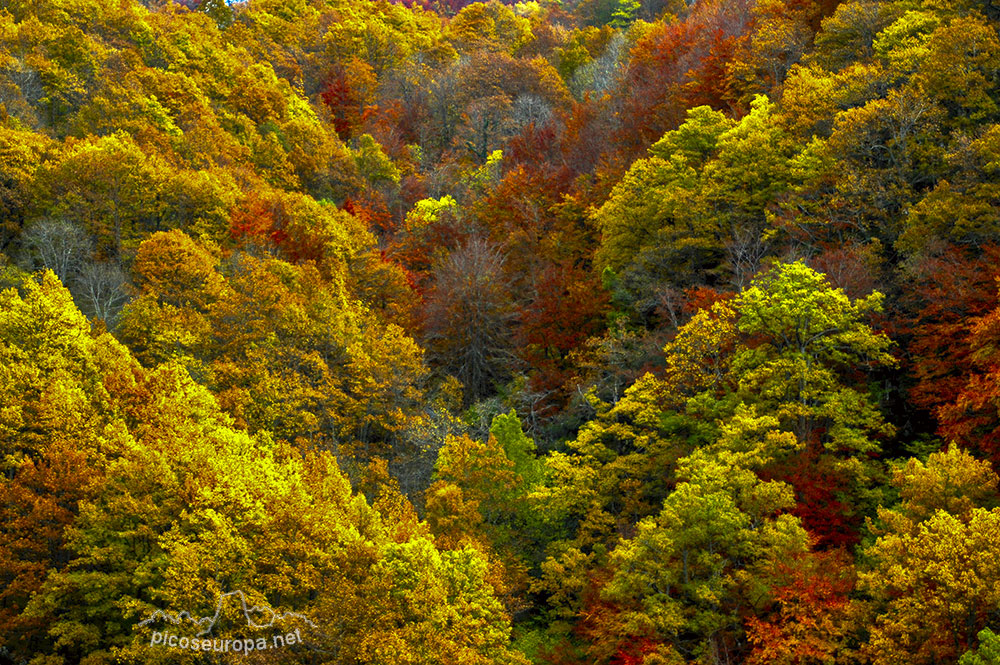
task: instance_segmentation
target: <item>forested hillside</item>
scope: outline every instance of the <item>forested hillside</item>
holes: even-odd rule
[[[995,665],[1000,659],[1000,5],[994,0],[546,0],[519,2],[340,0],[0,0],[0,665],[76,665],[239,662],[365,665]]]

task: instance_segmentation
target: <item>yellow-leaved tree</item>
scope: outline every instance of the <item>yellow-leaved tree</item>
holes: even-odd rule
[[[5,609],[0,614],[0,642],[9,652],[36,663],[176,662],[197,659],[153,644],[155,631],[186,632],[155,612],[211,617],[224,594],[241,590],[249,606],[270,607],[287,617],[273,627],[300,631],[304,644],[283,654],[286,659],[300,658],[305,648],[323,663],[524,663],[509,646],[509,622],[487,579],[487,558],[473,549],[440,552],[423,529],[400,532],[353,490],[330,452],[303,452],[263,430],[251,435],[240,429],[180,362],[168,360],[147,370],[107,333],[95,335],[51,272],[37,282],[25,278],[20,292],[10,288],[0,293],[0,351],[2,363],[4,473],[0,480],[4,519],[0,527],[0,571]],[[261,636],[235,602],[224,603],[209,636],[221,640]]]

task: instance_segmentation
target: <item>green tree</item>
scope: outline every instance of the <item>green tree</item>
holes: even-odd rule
[[[958,665],[991,665],[1000,662],[1000,639],[991,629],[987,628],[981,631],[977,636],[980,645],[974,650],[962,655],[958,662]]]
[[[733,650],[741,635],[741,613],[752,609],[769,589],[769,569],[776,563],[807,551],[809,538],[796,519],[785,512],[796,504],[791,486],[779,481],[762,481],[755,471],[767,465],[776,455],[797,447],[795,437],[779,431],[777,418],[757,416],[751,409],[741,409],[722,431],[719,441],[678,461],[677,484],[664,501],[662,512],[639,523],[635,536],[622,542],[610,557],[615,572],[603,595],[622,605],[624,636],[651,636],[671,658],[698,658]]]
[[[751,347],[739,350],[733,358],[731,371],[738,381],[740,396],[775,414],[805,442],[819,435],[825,448],[838,453],[862,454],[878,449],[871,436],[891,434],[893,430],[866,393],[846,384],[843,377],[858,367],[871,370],[883,366],[893,366],[896,360],[888,353],[892,343],[886,334],[874,331],[864,320],[869,313],[880,311],[883,295],[877,292],[853,301],[840,289],[832,288],[825,277],[800,262],[777,265],[757,278],[734,301],[733,306],[740,313],[736,324],[740,332],[758,342]]]

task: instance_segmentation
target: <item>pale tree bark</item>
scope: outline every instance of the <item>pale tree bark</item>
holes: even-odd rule
[[[45,220],[29,225],[22,235],[26,263],[32,269],[51,269],[65,286],[75,278],[83,263],[88,260],[93,248],[91,241],[86,232],[80,225],[64,220]]]
[[[71,289],[78,305],[83,312],[89,316],[104,321],[108,329],[114,328],[121,310],[129,300],[126,275],[117,264],[104,262],[105,263],[89,263],[83,266]]]

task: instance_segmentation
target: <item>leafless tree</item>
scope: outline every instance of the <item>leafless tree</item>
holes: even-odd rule
[[[447,149],[452,142],[461,120],[462,107],[460,102],[461,88],[458,78],[459,66],[455,65],[426,81],[426,99],[428,107],[429,119],[427,135],[423,139],[422,144],[434,145],[438,153]]]
[[[519,129],[533,123],[537,128],[545,125],[552,117],[551,105],[538,95],[528,94],[521,94],[514,101],[512,112],[512,125]]]
[[[670,285],[664,284],[657,289],[656,294],[658,301],[656,311],[664,320],[669,320],[671,327],[678,328],[681,324],[685,299],[683,291]]]
[[[44,95],[44,90],[39,72],[25,63],[23,56],[15,56],[8,61],[8,65],[0,70],[0,104],[6,112],[30,126],[36,126],[38,119],[33,107]]]
[[[506,95],[500,94],[474,100],[465,109],[462,116],[463,123],[461,133],[465,148],[481,163],[485,162],[490,153],[497,148],[510,133],[512,128],[510,113],[513,104]]]
[[[425,341],[430,352],[430,359],[464,383],[466,403],[489,394],[495,384],[508,378],[515,359],[512,329],[515,313],[503,267],[503,256],[497,248],[484,240],[474,239],[455,251],[436,268],[435,285],[425,307]]]
[[[617,32],[611,39],[602,55],[578,68],[574,73],[569,83],[570,90],[578,99],[582,99],[586,92],[591,92],[597,95],[610,89],[618,79],[623,69],[623,63],[627,56],[628,51],[624,35]]]
[[[737,289],[742,290],[760,269],[763,260],[767,254],[769,246],[760,229],[751,227],[733,228],[732,236],[726,244],[727,258],[733,273],[732,282]]]
[[[77,304],[84,313],[91,317],[103,320],[109,329],[114,327],[120,312],[129,299],[126,275],[116,263],[102,262],[87,263],[82,267],[71,289]]]
[[[423,509],[424,491],[430,486],[438,453],[448,435],[460,434],[455,421],[447,412],[436,406],[427,405],[424,410],[424,417],[400,433],[388,465],[390,474],[399,482],[400,489],[421,512]]]
[[[84,261],[88,259],[92,249],[92,243],[86,232],[81,226],[65,220],[44,220],[28,226],[22,235],[25,258],[25,262],[30,269],[51,269],[63,283],[67,284],[75,278]]]

